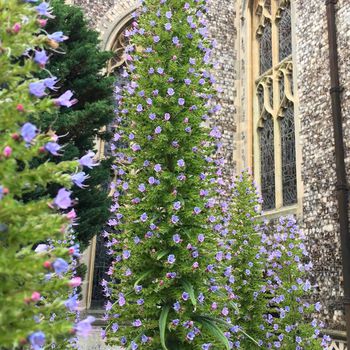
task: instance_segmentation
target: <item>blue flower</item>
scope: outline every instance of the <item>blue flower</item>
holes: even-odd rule
[[[64,106],[69,108],[70,107],[78,102],[78,100],[76,99],[70,99],[74,96],[73,95],[72,91],[68,90],[56,99],[54,101],[57,106]]]
[[[88,178],[89,178],[89,174],[88,176],[85,172],[79,172],[77,173],[72,175],[71,178],[71,179],[75,185],[81,188],[83,188],[87,186],[82,183]]]
[[[57,275],[61,275],[67,272],[68,271],[69,265],[65,260],[61,258],[57,258],[53,263],[52,265],[54,270]]]
[[[68,37],[64,35],[62,31],[58,31],[48,35],[48,38],[57,42],[62,42],[68,39]]]
[[[37,133],[37,129],[36,126],[28,122],[24,124],[21,129],[21,135],[24,141],[28,143],[32,141],[35,137]]]
[[[44,348],[46,338],[44,333],[40,331],[36,331],[38,332],[35,332],[30,335],[29,335],[28,339],[33,349],[34,350],[43,350]]]
[[[65,189],[66,188],[61,188],[58,192],[58,193],[54,200],[54,204],[59,208],[61,209],[65,209],[69,208],[72,204],[72,200],[71,200],[70,196],[72,192]]]
[[[85,166],[91,169],[93,167],[99,165],[96,163],[94,163],[93,159],[95,155],[95,153],[91,151],[89,151],[86,155],[79,159],[79,161],[80,165]]]
[[[46,90],[46,86],[44,82],[42,81],[37,81],[39,82],[34,82],[29,84],[29,90],[30,94],[31,94],[39,98],[40,98],[46,95],[45,88]]]
[[[64,303],[68,310],[70,310],[72,312],[77,310],[79,305],[78,298],[78,297],[79,296],[75,295],[65,301]]]
[[[174,264],[176,260],[175,255],[171,254],[168,256],[167,262],[170,264]]]
[[[47,2],[43,2],[35,8],[39,15],[51,18],[55,18],[54,17],[52,14],[52,9]]]
[[[53,155],[57,156],[61,155],[57,152],[61,149],[61,147],[58,143],[54,142],[49,142],[45,145],[45,149]]]
[[[38,63],[41,67],[44,67],[48,61],[49,58],[44,50],[38,51],[40,50],[35,50],[34,62]]]

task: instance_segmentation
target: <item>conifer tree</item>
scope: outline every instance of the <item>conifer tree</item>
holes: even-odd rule
[[[39,80],[33,76],[41,70],[45,70],[49,57],[50,46],[57,47],[64,38],[62,33],[45,33],[43,29],[48,19],[53,17],[49,4],[45,2],[34,4],[16,0],[0,1],[0,153],[0,315],[0,339],[1,349],[29,349],[40,350],[56,343],[56,348],[67,349],[67,342],[74,333],[85,335],[91,327],[92,318],[74,324],[77,301],[73,291],[80,283],[80,279],[73,276],[71,261],[78,252],[77,246],[71,240],[70,230],[75,214],[74,210],[70,210],[73,203],[70,190],[74,184],[82,184],[86,173],[80,170],[83,166],[92,167],[92,154],[84,155],[79,161],[45,162],[33,168],[33,159],[42,158],[45,154],[60,155],[62,146],[58,142],[59,137],[52,130],[43,134],[34,122],[42,112],[53,112],[59,108],[68,108],[75,103],[72,92],[68,90],[53,99],[47,97],[49,90],[55,90],[56,78],[47,74],[45,78]],[[39,188],[46,188],[51,184],[56,184],[57,190],[54,196],[48,196],[35,200],[23,200],[26,194],[34,192]]]
[[[128,49],[128,69],[124,75],[130,79],[130,84],[116,97],[119,104],[118,127],[114,139],[117,146],[115,168],[117,176],[112,210],[115,218],[110,222],[116,230],[109,237],[110,252],[115,260],[109,271],[112,278],[107,291],[111,298],[106,307],[110,323],[106,329],[108,342],[112,344],[119,344],[129,349],[230,349],[229,333],[230,325],[229,313],[232,308],[229,294],[216,283],[216,269],[223,257],[214,254],[217,242],[211,226],[217,221],[214,210],[215,200],[216,164],[212,157],[214,140],[221,135],[216,128],[209,130],[203,123],[217,107],[210,107],[209,100],[213,93],[211,85],[213,79],[209,73],[210,44],[205,26],[206,0],[172,0],[168,1],[148,0],[143,2],[139,21],[134,23],[134,29],[126,34],[132,37],[132,44]]]
[[[113,85],[114,81],[113,77],[107,77],[104,72],[108,61],[111,57],[111,53],[101,50],[97,32],[90,29],[82,11],[79,7],[65,4],[63,0],[54,0],[50,1],[55,17],[49,21],[45,29],[50,33],[63,31],[67,39],[61,44],[60,49],[64,54],[52,56],[47,66],[51,73],[58,78],[57,90],[51,93],[53,97],[58,96],[64,91],[69,90],[73,91],[78,101],[71,109],[58,110],[54,113],[46,113],[41,116],[37,126],[44,130],[54,128],[62,137],[61,142],[65,144],[65,151],[63,157],[52,159],[57,161],[68,160],[83,156],[87,151],[94,149],[97,136],[108,141],[110,134],[102,129],[111,122],[114,117]],[[107,221],[109,217],[110,198],[108,196],[108,186],[110,179],[110,159],[107,155],[98,168],[86,170],[88,177],[85,182],[88,188],[82,189],[77,187],[73,191],[73,196],[80,200],[75,208],[79,219],[79,224],[76,228],[76,235],[84,248],[92,237],[101,231],[102,227]]]

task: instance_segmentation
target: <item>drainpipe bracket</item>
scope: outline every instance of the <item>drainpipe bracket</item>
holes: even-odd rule
[[[326,0],[325,2],[326,6],[330,5],[331,4],[337,4],[338,0]]]
[[[344,91],[344,87],[340,86],[337,86],[330,88],[330,91],[329,89],[330,94],[337,93],[342,93]]]
[[[340,185],[336,185],[336,190],[339,191],[349,191],[349,188],[347,184],[338,184]]]

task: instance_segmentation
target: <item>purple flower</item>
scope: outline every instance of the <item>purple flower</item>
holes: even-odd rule
[[[71,200],[70,196],[72,192],[65,189],[66,188],[61,188],[58,192],[58,193],[54,200],[54,204],[59,208],[61,209],[65,209],[69,208],[72,204],[72,200]]]
[[[195,207],[193,211],[194,213],[194,214],[198,215],[201,211],[202,210],[198,207]]]
[[[74,184],[80,188],[83,188],[87,186],[82,183],[88,178],[89,178],[89,174],[88,176],[85,172],[79,172],[75,174],[74,173],[71,177],[71,181],[72,180]]]
[[[197,238],[200,243],[204,242],[205,238],[206,237],[202,234],[199,234]]]
[[[186,85],[190,85],[191,84],[191,80],[187,78],[187,79],[184,80],[184,81]]]
[[[51,34],[50,34],[47,36],[48,38],[57,42],[62,42],[68,39],[68,37],[64,35],[62,31],[57,31],[59,32],[55,32]]]
[[[57,275],[61,275],[67,272],[68,271],[69,265],[65,260],[61,258],[57,258],[53,263],[52,265],[54,270]]]
[[[171,19],[172,17],[172,12],[171,11],[167,11],[165,15],[167,19]]]
[[[131,254],[129,250],[124,250],[122,254],[124,260],[126,260],[130,258]]]
[[[185,102],[184,98],[179,98],[178,100],[178,104],[181,106],[182,106],[186,103]]]
[[[175,256],[172,254],[171,253],[168,257],[167,262],[170,264],[174,264],[176,260]]]
[[[55,18],[54,17],[52,14],[52,9],[47,2],[43,2],[35,8],[39,15],[51,18]]]
[[[40,98],[46,95],[45,90],[46,87],[43,81],[37,81],[39,82],[34,82],[29,84],[29,90],[30,94],[31,94],[39,98]]]
[[[177,312],[179,312],[181,307],[179,302],[177,300],[173,305],[173,309]]]
[[[177,165],[180,167],[184,167],[185,165],[185,163],[183,159],[181,159],[177,161]]]
[[[173,234],[173,239],[174,243],[178,244],[182,241],[180,235],[179,234],[175,234],[174,236]]]
[[[21,135],[24,141],[29,143],[30,142],[35,138],[37,131],[37,130],[36,126],[28,122],[24,124],[21,129]]]
[[[160,172],[162,169],[160,164],[156,164],[154,167],[154,169],[156,172]]]
[[[195,337],[195,333],[191,331],[192,332],[190,332],[186,335],[186,339],[189,341],[193,341]]]
[[[160,67],[158,68],[157,69],[158,74],[162,75],[164,73],[164,69]]]
[[[202,350],[210,350],[210,349],[212,345],[211,343],[206,343],[202,345]]]
[[[178,45],[179,43],[179,38],[176,36],[172,38],[172,41],[174,45]]]
[[[91,322],[92,324],[95,320],[95,318],[91,316],[88,316],[85,320],[78,322],[75,327],[76,333],[78,336],[83,337],[87,337],[90,333],[92,331],[92,327]]]
[[[35,62],[41,66],[42,67],[44,67],[48,61],[49,58],[44,50],[38,51],[40,50],[35,50],[34,62]]]
[[[175,93],[174,89],[172,88],[168,88],[167,92],[169,96],[173,96]]]
[[[93,159],[95,155],[95,153],[91,151],[88,152],[88,153],[78,160],[80,165],[85,166],[91,169],[93,167],[99,165],[96,163],[94,163]]]
[[[154,38],[153,39],[154,43],[158,43],[160,41],[160,37],[157,35],[152,37]]]
[[[182,298],[185,302],[186,301],[189,299],[189,294],[187,292],[183,292],[182,294]]]
[[[119,293],[119,297],[118,302],[119,306],[122,307],[125,305],[126,301],[123,293]]]
[[[70,107],[78,102],[78,100],[76,99],[71,99],[73,95],[74,94],[70,91],[72,90],[68,90],[58,98],[54,100],[55,104],[58,106],[64,106],[69,108]]]
[[[34,350],[43,350],[44,348],[46,338],[44,333],[40,331],[38,331],[29,335],[28,339],[33,349]]]
[[[182,202],[178,201],[173,204],[173,208],[176,210],[179,210],[181,207],[181,203]]]
[[[61,148],[61,146],[55,142],[49,142],[45,145],[45,149],[53,155],[58,156],[59,156],[59,154],[58,152]]]
[[[146,222],[148,218],[147,214],[145,213],[144,213],[140,216],[140,220],[143,222]]]
[[[138,104],[136,109],[138,113],[139,112],[142,112],[143,110],[143,106],[140,104]]]
[[[134,327],[141,327],[142,325],[142,323],[140,319],[135,320],[133,323],[132,323]]]
[[[140,184],[138,187],[139,191],[141,192],[145,192],[146,188],[144,184]]]
[[[159,126],[156,127],[154,132],[156,133],[154,134],[160,134],[162,132],[162,128]]]
[[[42,81],[44,83],[45,87],[51,90],[55,91],[57,90],[57,86],[56,88],[55,85],[57,82],[57,78],[55,77],[50,77],[52,78],[47,78]]]
[[[170,121],[171,115],[169,113],[165,113],[164,116],[164,120],[168,121],[169,119]]]
[[[64,303],[67,309],[71,311],[72,312],[77,310],[79,305],[78,298],[78,297],[79,296],[75,295],[65,301]]]
[[[175,224],[179,222],[179,217],[175,215],[172,215],[171,221],[174,225]]]
[[[172,27],[170,23],[166,23],[164,26],[165,30],[170,31]]]

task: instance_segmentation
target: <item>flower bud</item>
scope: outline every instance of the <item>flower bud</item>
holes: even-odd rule
[[[24,112],[24,106],[22,104],[18,104],[16,108],[18,110],[16,111],[23,112]]]
[[[51,268],[51,262],[49,261],[45,261],[43,264],[44,268],[49,269]]]
[[[82,281],[81,282],[81,277],[75,277],[71,279],[68,283],[69,287],[73,287],[72,288],[80,286]]]
[[[41,296],[39,292],[33,292],[31,297],[31,301],[36,302],[40,300]]]
[[[42,145],[39,149],[39,153],[46,153],[45,147],[43,146]]]
[[[11,138],[16,141],[18,141],[20,137],[20,135],[16,133],[15,133],[11,135]]]
[[[38,19],[38,22],[41,27],[45,27],[47,23],[47,19]]]
[[[21,28],[21,24],[17,22],[17,23],[14,24],[12,28],[12,30],[14,33],[18,33],[19,32]]]
[[[3,154],[6,158],[9,158],[11,156],[12,152],[12,148],[10,146],[6,146],[4,149]]]

